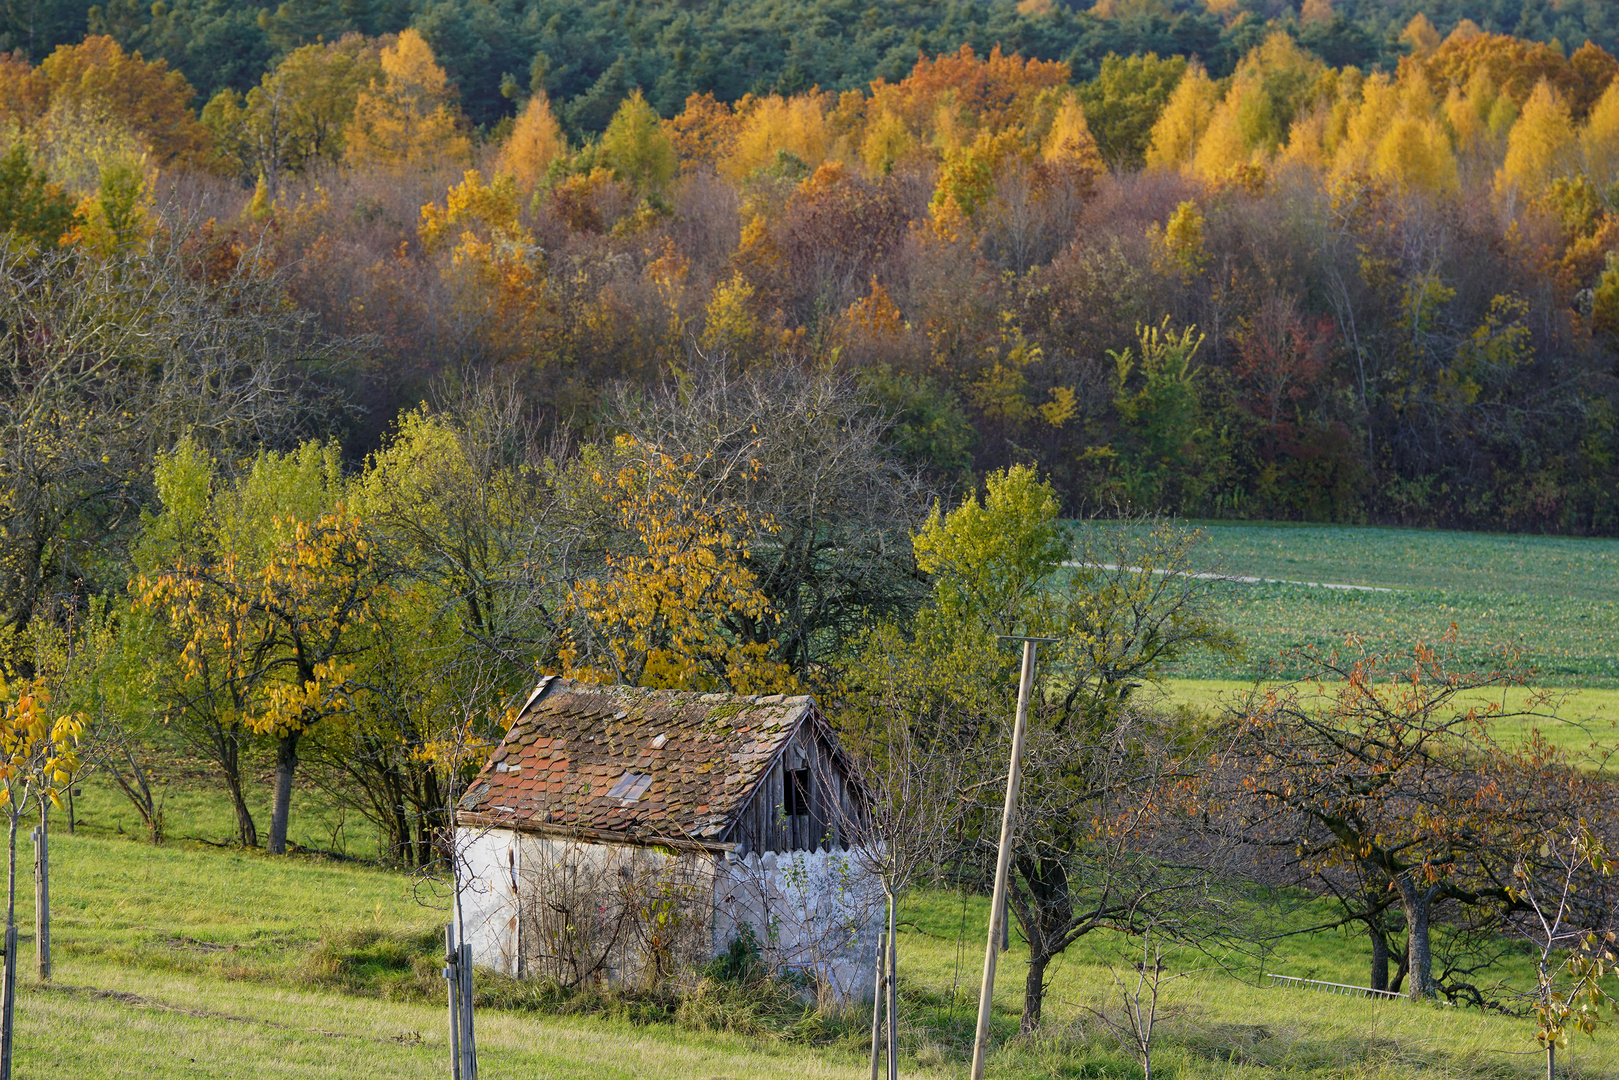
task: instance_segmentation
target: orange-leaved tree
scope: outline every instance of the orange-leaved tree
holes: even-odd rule
[[[561,653],[565,675],[582,679],[677,689],[723,689],[744,693],[780,692],[797,685],[789,667],[773,656],[772,642],[756,631],[777,618],[753,573],[744,564],[749,545],[772,524],[710,499],[708,492],[720,486],[727,469],[705,469],[685,456],[678,460],[659,449],[626,436],[617,439],[612,454],[584,462],[586,498],[604,498],[623,540],[607,553],[600,573],[578,581],[566,602],[573,624]],[[749,461],[738,460],[730,468],[750,469]]]
[[[3,1025],[0,1029],[0,1058],[9,1080],[14,1030],[15,982],[17,960],[15,910],[17,833],[20,820],[30,801],[59,803],[59,796],[78,768],[77,744],[84,725],[82,717],[70,713],[53,717],[48,707],[50,695],[44,678],[8,683],[0,676],[0,808],[8,818],[8,885],[5,948],[5,996]]]
[[[443,68],[437,64],[429,45],[415,30],[404,30],[394,44],[382,50],[380,61],[383,77],[358,94],[351,123],[346,133],[346,157],[353,166],[398,166],[429,167],[464,162],[470,155],[470,142],[460,130],[454,91]]]

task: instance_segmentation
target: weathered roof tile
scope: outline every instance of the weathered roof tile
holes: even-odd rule
[[[713,840],[721,836],[741,812],[769,764],[815,707],[809,696],[760,698],[716,693],[696,694],[550,680],[523,710],[460,804],[462,812],[509,819],[512,823],[562,821],[585,828],[631,832],[640,824],[653,821],[661,834]],[[608,795],[628,771],[647,776],[625,787],[629,799]]]

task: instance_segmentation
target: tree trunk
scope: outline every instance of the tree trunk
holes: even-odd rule
[[[1413,1001],[1434,997],[1429,926],[1432,903],[1432,891],[1419,889],[1410,879],[1409,874],[1403,874],[1396,878],[1396,884],[1406,916],[1408,940],[1407,945],[1410,983],[1409,996]]]
[[[296,731],[278,738],[274,796],[272,812],[271,832],[268,849],[270,854],[285,855],[290,811],[290,800],[294,775],[297,763],[297,744],[299,736]]]
[[[256,824],[245,799],[240,766],[240,730],[237,724],[215,724],[211,725],[209,736],[215,760],[219,766],[236,814],[239,841],[244,848],[256,847],[258,843]]]
[[[1372,947],[1370,982],[1371,989],[1385,991],[1389,989],[1389,968],[1390,956],[1386,931],[1380,916],[1374,916],[1367,920],[1367,927]]]
[[[1031,952],[1026,980],[1024,1004],[1020,1024],[1020,1033],[1026,1034],[1037,1030],[1041,1024],[1043,1001],[1045,990],[1045,972],[1051,958],[1036,951],[1031,941]]]
[[[232,768],[225,773],[226,784],[233,804],[237,820],[239,841],[244,848],[258,847],[256,824],[244,796],[239,770]]]

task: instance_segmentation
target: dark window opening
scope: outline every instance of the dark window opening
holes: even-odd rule
[[[797,770],[788,770],[786,774],[787,781],[785,795],[785,812],[788,817],[805,816],[810,814],[810,772],[807,768]]]

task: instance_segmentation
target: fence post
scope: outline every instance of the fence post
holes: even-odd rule
[[[477,1080],[477,1064],[474,1033],[473,996],[473,969],[470,944],[463,942],[459,945],[461,1005],[461,1032],[462,1080]]]
[[[871,1034],[871,1080],[879,1080],[880,1027],[885,990],[886,972],[886,930],[879,932],[875,970],[875,980]]]
[[[443,973],[447,985],[450,1061],[450,1080],[463,1080],[461,1048],[460,998],[459,957],[455,939],[454,923],[445,925],[445,966]]]
[[[5,964],[3,982],[0,986],[0,1010],[3,1014],[3,1028],[0,1032],[0,1080],[11,1080],[12,1074],[15,1018],[15,995],[17,936],[17,929],[14,923],[7,927],[5,938]]]
[[[51,977],[48,820],[48,803],[41,799],[40,823],[35,834],[35,874],[36,896],[35,913],[37,966],[38,976],[41,981],[49,981]]]

